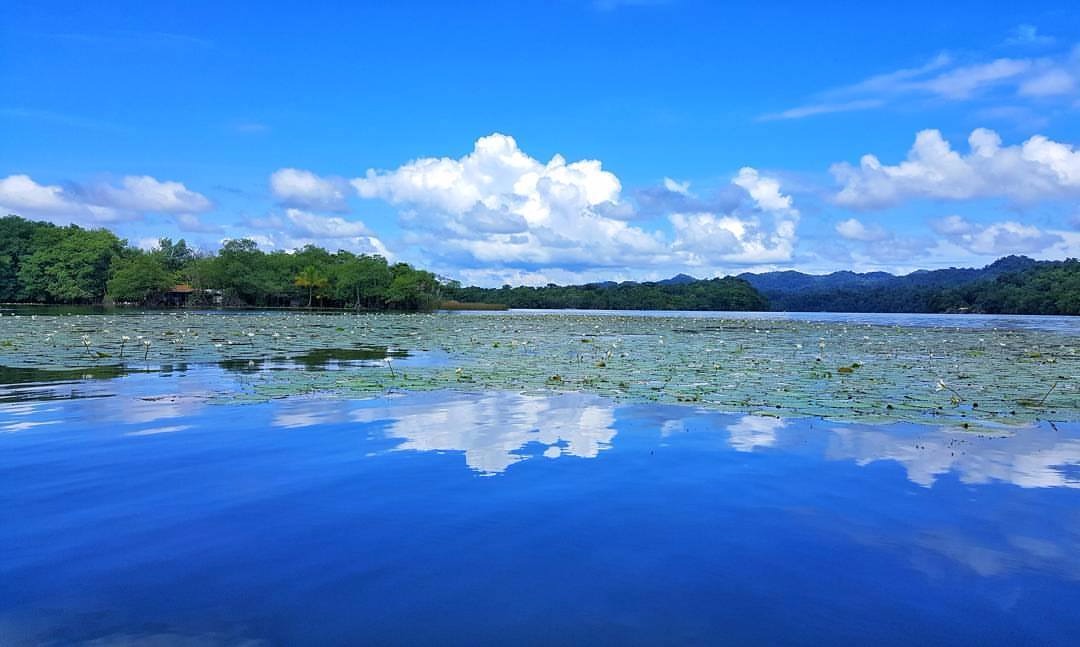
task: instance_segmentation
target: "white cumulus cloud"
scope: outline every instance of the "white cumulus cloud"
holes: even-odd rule
[[[544,164],[523,152],[511,136],[495,134],[478,139],[472,152],[460,158],[421,158],[389,171],[369,170],[364,177],[351,180],[360,197],[377,198],[403,207],[402,218],[409,226],[410,240],[431,252],[457,258],[465,263],[542,266],[606,266],[633,263],[648,264],[652,258],[668,253],[661,238],[607,214],[620,206],[621,182],[597,160],[567,161],[558,154]]]
[[[135,219],[146,213],[189,214],[207,211],[213,206],[210,200],[200,193],[189,190],[183,183],[172,181],[161,181],[149,176],[128,176],[121,179],[119,185],[102,182],[86,185],[42,185],[23,173],[0,179],[0,210],[31,218],[45,218],[59,222],[99,223]]]
[[[270,178],[271,192],[276,199],[285,204],[298,207],[336,211],[340,211],[346,209],[346,197],[347,183],[339,178],[323,178],[309,171],[295,168],[283,168],[274,172]]]
[[[596,160],[569,161],[557,154],[545,163],[526,154],[509,135],[495,134],[478,139],[472,151],[461,158],[420,158],[391,170],[371,170],[350,182],[362,198],[383,200],[400,207],[406,242],[423,250],[426,256],[463,275],[479,268],[494,268],[508,276],[524,271],[536,276],[576,272],[583,276],[601,267],[612,273],[629,267],[643,274],[654,268],[713,267],[718,263],[780,262],[791,259],[798,214],[776,180],[747,167],[732,181],[749,195],[756,208],[732,214],[706,210],[666,213],[674,231],[672,236],[627,222],[635,218],[635,206],[623,198],[621,180]],[[665,178],[665,192],[690,198],[688,183]]]
[[[55,185],[40,185],[29,176],[24,174],[17,174],[0,179],[0,204],[10,211],[18,213],[27,212],[36,214],[55,213],[77,209],[77,205],[65,197],[63,188]]]
[[[969,151],[966,155],[953,149],[938,130],[925,130],[918,133],[906,160],[894,165],[883,164],[875,155],[863,155],[858,167],[845,163],[835,164],[830,170],[842,187],[834,198],[839,205],[862,209],[890,207],[911,199],[963,200],[977,198],[1004,198],[1018,203],[1080,194],[1080,153],[1072,145],[1053,141],[1038,134],[1017,145],[1003,146],[1000,136],[995,131],[979,128],[968,137]]]
[[[202,194],[189,190],[184,184],[174,181],[160,181],[150,176],[128,176],[121,179],[120,185],[101,184],[88,187],[85,198],[92,202],[117,209],[136,212],[171,213],[193,213],[207,211],[212,207],[211,201]]]
[[[886,239],[889,235],[885,230],[877,226],[868,226],[856,218],[851,218],[837,223],[835,229],[840,236],[848,240],[864,242],[873,242]]]
[[[1042,252],[1062,242],[1062,237],[1056,233],[1046,232],[1035,226],[1012,221],[997,222],[985,224],[973,222],[960,216],[952,215],[930,223],[931,227],[950,242],[974,254],[989,256],[998,256],[1012,254],[1029,254]]]
[[[680,253],[686,264],[710,266],[722,263],[745,264],[770,264],[790,261],[793,256],[799,213],[794,207],[791,196],[783,194],[778,179],[761,175],[756,169],[744,166],[730,182],[746,191],[752,199],[757,211],[752,213],[717,213],[713,212],[675,213],[668,216],[675,233],[674,249]]]
[[[283,214],[249,220],[243,224],[264,233],[245,237],[255,239],[261,246],[269,249],[294,250],[309,245],[316,245],[331,251],[342,249],[358,253],[379,254],[389,259],[395,257],[384,243],[363,222],[350,220],[337,216],[327,216],[289,207]]]

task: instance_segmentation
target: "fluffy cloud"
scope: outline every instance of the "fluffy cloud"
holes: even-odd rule
[[[925,130],[918,133],[906,160],[896,165],[885,165],[874,155],[863,155],[857,168],[847,163],[835,164],[830,170],[842,187],[835,199],[838,204],[861,209],[889,207],[914,198],[957,200],[977,198],[1005,198],[1019,203],[1080,194],[1080,152],[1070,145],[1053,141],[1041,135],[1034,136],[1019,145],[1003,146],[997,132],[982,128],[974,130],[968,139],[970,150],[966,155],[954,151],[938,130]]]
[[[668,253],[661,238],[611,216],[610,211],[620,206],[620,181],[596,160],[568,162],[558,154],[545,164],[522,152],[512,137],[496,134],[478,139],[472,152],[461,158],[422,158],[390,171],[371,171],[351,183],[363,198],[378,198],[403,207],[402,219],[410,225],[410,241],[425,247],[430,252],[473,264],[517,266],[611,266],[649,263],[652,258]]]
[[[603,170],[599,161],[585,160],[569,163],[557,154],[545,165],[522,152],[513,137],[495,134],[478,139],[473,152],[458,160],[447,158],[426,158],[414,161],[389,172],[368,171],[366,177],[353,180],[352,184],[363,198],[383,198],[394,204],[405,203],[436,208],[442,211],[462,214],[480,205],[491,210],[517,210],[532,223],[544,223],[559,215],[556,211],[565,206],[575,211],[610,202],[617,202],[621,186],[616,175]]]
[[[834,228],[840,236],[848,240],[864,242],[873,242],[886,239],[889,235],[885,230],[878,226],[868,226],[857,219],[852,218],[839,222]]]
[[[181,182],[161,181],[149,176],[128,176],[123,178],[118,186],[106,183],[78,186],[41,185],[26,175],[12,175],[0,180],[0,207],[5,211],[28,217],[38,217],[58,221],[100,223],[136,218],[145,213],[188,214],[206,211],[212,207],[211,201],[201,194],[187,189]]]
[[[674,249],[679,252],[686,263],[693,266],[713,266],[720,263],[739,264],[770,264],[790,261],[793,254],[799,214],[793,207],[792,198],[782,193],[779,181],[774,178],[760,175],[758,171],[744,166],[730,182],[745,190],[753,200],[756,211],[749,213],[735,211],[727,213],[700,212],[694,213],[674,213],[669,216],[675,234]]]
[[[680,182],[671,178],[665,177],[663,180],[663,186],[667,191],[685,196],[691,196],[689,189],[690,185],[689,181]]]
[[[750,196],[756,208],[746,213],[722,213],[707,210],[667,211],[675,238],[628,223],[639,214],[632,204],[622,198],[620,180],[597,160],[568,161],[558,154],[545,163],[526,155],[511,136],[495,134],[478,139],[472,152],[460,158],[421,158],[389,171],[372,170],[350,182],[362,198],[381,199],[401,207],[401,219],[407,226],[406,242],[424,249],[425,254],[462,273],[490,266],[510,274],[521,271],[548,276],[554,268],[586,274],[600,267],[612,271],[631,267],[643,272],[660,267],[713,266],[717,263],[767,263],[790,259],[798,214],[776,180],[759,175],[754,169],[744,168],[732,182]],[[686,205],[699,202],[689,193],[689,184],[666,179],[656,206],[674,199]]]
[[[323,178],[309,171],[292,168],[283,168],[273,173],[270,178],[270,185],[273,196],[282,203],[290,206],[322,210],[341,211],[346,208],[346,197],[347,183],[339,178]]]
[[[65,197],[63,187],[52,185],[40,185],[27,175],[19,174],[0,179],[0,205],[4,205],[6,209],[17,212],[44,213],[57,213],[76,208],[75,204]]]
[[[362,222],[349,220],[336,216],[326,216],[294,208],[289,208],[281,215],[276,215],[265,218],[248,220],[242,225],[260,230],[264,233],[246,237],[256,240],[260,246],[271,249],[291,250],[310,245],[317,245],[332,251],[342,249],[359,253],[379,254],[389,259],[394,256],[381,240]]]
[[[211,201],[201,194],[187,189],[182,183],[173,181],[161,181],[149,176],[128,176],[121,179],[120,186],[105,184],[92,185],[86,188],[84,198],[92,203],[130,212],[177,213],[195,213],[209,210],[212,206]]]
[[[781,193],[779,181],[773,178],[760,176],[757,170],[745,166],[731,182],[736,185],[741,187],[747,191],[760,209],[767,211],[791,213],[797,215],[796,211],[792,209],[792,198]]]
[[[1054,233],[1045,232],[1034,226],[1011,221],[983,224],[972,222],[960,216],[953,215],[931,223],[932,228],[952,243],[974,254],[989,256],[998,256],[1010,254],[1024,254],[1039,253],[1062,242],[1062,237]]]

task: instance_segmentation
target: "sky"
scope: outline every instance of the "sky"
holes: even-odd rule
[[[473,285],[660,279],[683,272],[700,278],[783,268],[818,273],[845,269],[902,272],[953,266],[981,266],[1010,253],[1048,260],[1080,256],[1080,13],[1068,2],[783,3],[676,0],[565,0],[461,3],[125,2],[96,3],[7,0],[0,16],[0,211],[37,220],[109,228],[139,247],[150,248],[164,235],[213,252],[225,239],[253,238],[265,251],[298,249],[306,244],[388,256]]]

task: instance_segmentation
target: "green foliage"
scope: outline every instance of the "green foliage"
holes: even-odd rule
[[[358,255],[345,251],[334,253],[311,245],[291,253],[260,251],[254,241],[245,239],[226,241],[217,255],[200,255],[182,240],[160,239],[156,249],[146,252],[125,246],[125,242],[106,230],[87,230],[75,226],[65,227],[10,216],[0,219],[0,302],[101,303],[107,294],[115,301],[159,305],[165,292],[176,283],[189,283],[194,289],[187,304],[274,307],[312,306],[317,297],[320,305],[374,310],[391,309],[414,310],[434,309],[441,301],[441,284],[434,275],[400,262],[391,267],[385,258],[375,255]]]
[[[425,310],[435,308],[441,300],[440,284],[434,275],[429,272],[415,269],[405,263],[398,263],[390,268],[392,280],[386,292],[386,302],[392,309],[409,310]]]
[[[160,238],[158,242],[158,248],[151,253],[155,256],[159,258],[164,269],[171,273],[179,272],[196,258],[195,250],[188,247],[185,240],[181,239],[174,244],[170,238]]]
[[[166,291],[174,285],[171,274],[166,270],[166,257],[157,253],[148,254],[135,250],[125,256],[115,260],[112,265],[112,275],[107,284],[108,295],[114,300],[120,302],[157,303]]]
[[[1022,271],[1004,274],[992,280],[985,280],[954,288],[943,290],[934,296],[933,306],[940,311],[968,311],[995,314],[1039,314],[1080,315],[1080,260],[1068,259],[1064,261],[1043,263]]]
[[[329,282],[328,278],[320,273],[319,269],[312,265],[307,265],[297,276],[294,280],[295,285],[301,287],[306,287],[308,290],[308,297],[307,306],[311,308],[313,294],[316,289],[321,289],[327,286]]]
[[[500,290],[471,287],[446,290],[451,298],[465,302],[488,303],[501,303],[513,308],[563,308],[629,310],[726,310],[759,311],[768,309],[768,301],[743,279],[729,277],[673,284],[648,283],[598,284],[575,286],[516,287],[504,286]]]
[[[333,280],[335,298],[344,303],[351,303],[357,308],[378,308],[385,304],[387,295],[393,276],[386,260],[380,256],[361,255],[357,256],[341,250],[338,254],[340,262],[335,265]]]
[[[75,226],[61,228],[43,223],[29,223],[34,226],[28,248],[18,257],[16,279],[18,283],[15,292],[21,300],[49,303],[89,303],[100,302],[104,296],[111,263],[122,251],[124,242],[106,229],[88,230]]]

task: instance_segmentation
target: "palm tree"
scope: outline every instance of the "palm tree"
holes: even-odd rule
[[[308,300],[307,307],[311,308],[312,304],[313,294],[316,289],[320,289],[324,287],[328,284],[328,280],[326,276],[322,275],[316,267],[309,265],[301,271],[294,281],[294,284],[299,287],[304,287],[308,288]]]

